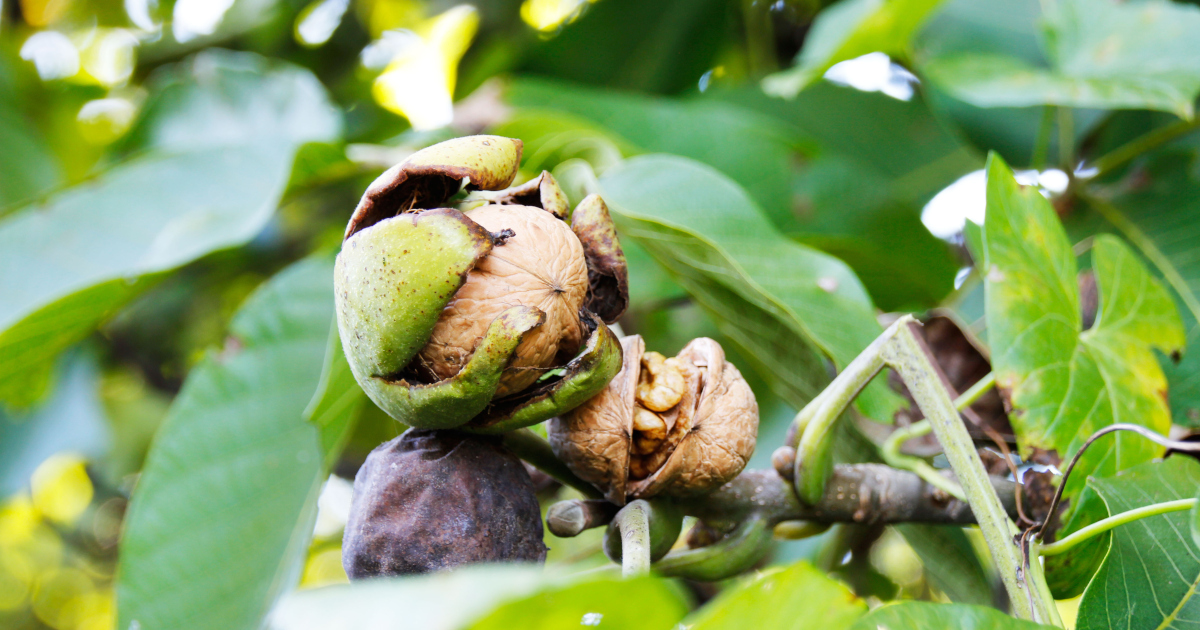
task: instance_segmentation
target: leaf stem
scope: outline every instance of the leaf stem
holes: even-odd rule
[[[1043,107],[1042,115],[1035,138],[1034,147],[1031,162],[1033,168],[1039,171],[1044,170],[1048,154],[1051,135],[1051,129],[1053,128],[1055,113],[1055,107],[1048,105]]]
[[[1116,228],[1151,261],[1183,301],[1196,320],[1200,322],[1200,301],[1171,261],[1142,230],[1113,204],[1104,199],[1081,191],[1080,197]]]
[[[1053,543],[1040,546],[1036,551],[1043,556],[1048,556],[1061,554],[1098,535],[1111,530],[1116,527],[1125,524],[1147,517],[1179,511],[1189,510],[1197,504],[1197,499],[1191,498],[1152,504],[1117,514],[1104,519],[1080,529],[1064,538]]]
[[[1059,106],[1057,110],[1058,124],[1058,138],[1059,144],[1058,149],[1060,166],[1069,176],[1075,172],[1075,141],[1073,112],[1072,108]]]
[[[1111,172],[1123,164],[1152,149],[1193,131],[1200,126],[1200,119],[1190,121],[1182,120],[1153,130],[1107,153],[1096,160],[1093,165],[1097,172],[1092,178],[1098,178]]]
[[[636,500],[621,508],[614,518],[612,524],[620,532],[622,548],[622,576],[628,578],[649,574],[651,557],[650,542],[650,506],[645,500]]]

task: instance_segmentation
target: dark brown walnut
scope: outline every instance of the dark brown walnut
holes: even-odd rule
[[[646,351],[642,339],[637,335],[623,338],[623,369],[601,392],[580,407],[549,422],[549,437],[556,454],[579,476],[599,488],[615,504],[658,496],[693,496],[713,491],[740,473],[754,451],[759,413],[753,393],[736,368],[726,360],[721,346],[710,338],[693,339],[674,359]]]
[[[373,450],[356,476],[351,508],[343,542],[343,566],[351,579],[424,573],[469,564],[488,562],[544,562],[546,554],[540,512],[532,481],[519,459],[501,448],[496,439],[456,432],[412,429]]]
[[[466,281],[443,310],[428,342],[418,355],[418,362],[440,380],[456,375],[468,361],[493,320],[512,306],[526,306],[538,309],[547,315],[544,323],[524,335],[501,379],[495,395],[501,397],[523,390],[535,382],[547,368],[566,363],[578,350],[587,330],[579,315],[589,291],[588,273],[583,246],[568,224],[546,210],[532,206],[488,204],[465,213],[467,217],[493,234],[510,234],[471,270]]]

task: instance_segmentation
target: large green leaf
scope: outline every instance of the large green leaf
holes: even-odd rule
[[[1036,448],[1056,451],[1064,459],[1071,457],[1094,431],[1117,422],[1140,424],[1165,435],[1170,425],[1170,413],[1163,395],[1167,384],[1152,348],[1169,353],[1181,350],[1184,343],[1183,327],[1170,295],[1124,244],[1111,235],[1096,238],[1091,254],[1099,295],[1100,310],[1093,327],[1083,332],[1075,256],[1052,206],[1035,188],[1022,189],[1000,157],[991,157],[988,170],[987,211],[984,233],[988,333],[997,384],[1011,394],[1013,426],[1024,454]],[[1090,447],[1070,481],[1068,491],[1080,487],[1088,474],[1108,475],[1158,456],[1162,449],[1138,436],[1120,433]]]
[[[962,630],[1048,630],[1054,627],[1014,618],[993,608],[960,604],[940,604],[928,602],[905,601],[887,605],[877,609],[864,617],[854,626],[854,630],[926,630],[934,628],[954,628]]]
[[[734,338],[755,336],[755,346],[778,346],[810,357],[799,365],[782,365],[765,373],[768,378],[785,377],[801,381],[812,394],[821,389],[829,378],[811,358],[817,351],[829,357],[839,367],[844,367],[881,332],[869,299],[855,275],[839,260],[790,240],[779,234],[743,190],[713,169],[680,157],[652,155],[630,159],[603,174],[600,183],[622,233],[640,242],[690,290],[698,286],[708,295],[697,295],[698,300],[721,321],[753,320],[725,332]],[[872,417],[889,420],[899,400],[883,383],[874,383],[859,398],[859,405]],[[801,406],[810,397],[784,396],[792,405]],[[778,350],[760,358],[768,361]]]
[[[601,628],[672,628],[686,613],[687,603],[668,581],[651,577],[622,581],[599,575],[568,577],[527,564],[479,565],[436,574],[374,580],[290,593],[281,600],[266,624],[272,630],[403,630],[416,627],[422,630],[456,630],[466,627],[491,628],[561,628],[588,627],[584,619]]]
[[[1200,179],[1197,175],[1197,154],[1170,150],[1151,160],[1140,174],[1141,184],[1115,196],[1103,210],[1117,225],[1109,224],[1098,209],[1083,203],[1067,220],[1068,228],[1080,237],[1110,230],[1139,240],[1132,243],[1146,254],[1152,249],[1155,255],[1147,257],[1160,276],[1164,277],[1176,296],[1187,332],[1187,348],[1180,359],[1163,361],[1173,419],[1176,424],[1192,427],[1200,426],[1200,258],[1195,254],[1200,232]]]
[[[769,94],[792,99],[802,90],[820,79],[829,68],[842,61],[853,59],[872,52],[883,52],[895,58],[907,57],[909,41],[942,0],[842,0],[819,13],[804,41],[804,45],[794,68],[767,77],[763,82],[763,88]]]
[[[324,477],[319,429],[305,420],[303,412],[320,379],[333,311],[331,261],[323,257],[304,260],[281,273],[250,297],[232,322],[232,349],[209,355],[192,371],[159,432],[140,477],[125,522],[117,581],[119,627],[212,629],[256,628],[276,597],[294,581],[312,530],[317,495]]]
[[[320,379],[313,396],[302,415],[320,430],[321,448],[327,467],[332,467],[336,462],[337,455],[341,452],[353,433],[356,421],[368,398],[355,379],[344,353],[335,320],[331,325],[325,352],[325,357]]]
[[[1080,630],[1116,628],[1165,630],[1194,627],[1200,616],[1200,600],[1194,596],[1200,584],[1200,553],[1190,536],[1188,511],[1182,511],[1144,518],[1113,529],[1111,548],[1103,566],[1089,585],[1080,604],[1076,627]],[[1154,503],[1193,498],[1200,483],[1200,462],[1184,456],[1172,456],[1164,462],[1144,464],[1114,477],[1093,479],[1088,482],[1107,504],[1110,513],[1116,514]]]
[[[524,79],[512,83],[507,94],[508,100],[517,107],[560,110],[594,123],[614,134],[627,153],[654,152],[669,153],[691,158],[715,167],[747,190],[780,228],[795,230],[791,184],[792,137],[780,125],[769,118],[730,104],[706,99],[674,99],[608,91],[558,82]]]
[[[820,628],[827,630],[838,630],[848,628],[867,611],[867,605],[844,585],[830,578],[806,562],[799,562],[787,568],[754,576],[727,590],[687,620],[686,625],[693,630],[711,630],[753,628],[789,629]]]
[[[541,630],[595,626],[603,628],[639,630],[670,630],[676,627],[689,609],[688,603],[678,590],[665,580],[654,577],[643,577],[634,580],[598,579],[557,588],[549,588],[529,597],[503,604],[471,626],[471,630],[508,630],[514,628]]]
[[[61,183],[62,175],[60,166],[36,129],[15,106],[19,96],[0,81],[0,215],[7,209],[53,189]]]
[[[1013,56],[990,53],[962,53],[930,59],[921,66],[922,73],[958,99],[983,107],[1023,107],[1041,105],[1119,109],[1150,109],[1172,112],[1190,119],[1195,98],[1200,92],[1200,8],[1162,0],[1123,3],[1111,0],[1065,0],[1045,5],[1042,42],[1050,67],[1040,66]]]
[[[244,244],[258,234],[272,215],[287,182],[295,149],[303,142],[336,138],[341,121],[314,77],[306,71],[242,53],[211,51],[163,72],[149,87],[157,95],[134,137],[142,153],[90,181],[0,221],[0,268],[21,271],[0,276],[0,353],[7,358],[0,367],[0,400],[25,406],[43,394],[55,355],[79,340],[166,271],[217,250]]]

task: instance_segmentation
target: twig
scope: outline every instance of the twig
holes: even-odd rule
[[[1093,178],[1098,178],[1109,173],[1118,167],[1144,153],[1156,147],[1193,131],[1200,127],[1200,119],[1190,120],[1181,120],[1174,123],[1151,131],[1115,149],[1095,160],[1093,166],[1097,171]]]

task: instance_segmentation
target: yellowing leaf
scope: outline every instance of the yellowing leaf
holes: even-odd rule
[[[458,64],[471,42],[479,26],[479,13],[469,5],[460,5],[426,21],[415,29],[415,37],[400,51],[373,85],[373,95],[382,106],[409,119],[414,129],[423,130],[435,129],[449,124],[453,116],[453,94]]]
[[[1074,254],[1051,204],[1034,189],[1022,189],[1000,157],[992,155],[988,167],[987,210],[984,234],[988,331],[997,383],[1011,394],[1013,425],[1024,454],[1036,448],[1056,451],[1065,461],[1097,430],[1118,422],[1135,423],[1165,434],[1170,427],[1165,378],[1152,349],[1170,353],[1181,351],[1185,342],[1182,323],[1169,294],[1125,244],[1113,236],[1098,236],[1091,252],[1099,295],[1099,311],[1093,328],[1083,331]],[[1080,487],[1089,474],[1108,475],[1161,455],[1161,448],[1135,435],[1122,434],[1109,437],[1089,448],[1069,482],[1069,490]]]

